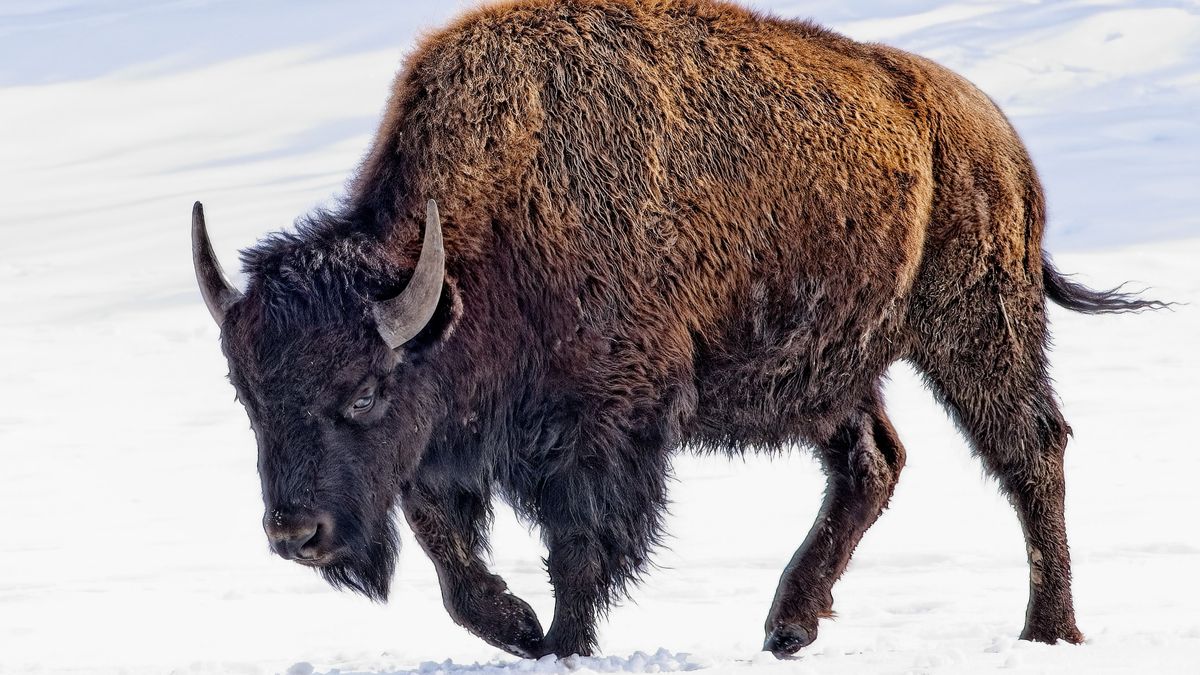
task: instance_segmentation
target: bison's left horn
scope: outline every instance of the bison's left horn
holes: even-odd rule
[[[389,347],[397,349],[416,336],[432,319],[438,306],[444,283],[445,259],[440,218],[436,201],[430,200],[427,204],[427,220],[420,257],[410,281],[402,292],[394,298],[375,303],[373,310],[379,333]]]
[[[204,301],[216,323],[220,326],[228,309],[241,299],[242,294],[226,280],[209,240],[202,206],[200,202],[196,202],[193,207],[192,220],[192,250],[195,273]]]

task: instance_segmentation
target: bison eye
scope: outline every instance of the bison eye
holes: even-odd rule
[[[352,413],[356,415],[362,414],[368,411],[373,407],[375,399],[374,393],[369,393],[357,399],[352,406]]]

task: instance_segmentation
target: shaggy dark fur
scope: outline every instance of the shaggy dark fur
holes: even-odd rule
[[[396,555],[391,510],[398,505],[436,567],[453,619],[492,644],[519,655],[590,653],[596,646],[596,619],[638,579],[659,537],[672,452],[684,446],[711,452],[778,451],[797,443],[813,447],[830,477],[825,505],[784,574],[766,624],[766,649],[785,656],[812,642],[856,543],[887,505],[906,457],[880,396],[880,379],[890,364],[905,359],[921,369],[1017,510],[1028,541],[1031,592],[1024,639],[1077,642],[1064,518],[1063,453],[1069,432],[1046,374],[1046,299],[1086,312],[1143,309],[1152,303],[1085,289],[1061,277],[1043,257],[1044,198],[1034,167],[1015,132],[993,102],[962,78],[924,59],[884,46],[858,43],[808,23],[767,18],[726,3],[702,0],[518,0],[476,10],[424,40],[399,77],[378,136],[341,210],[312,217],[295,235],[275,235],[244,255],[250,288],[224,320],[223,341],[234,383],[257,431],[268,530],[287,532],[297,518],[324,517],[311,563],[334,584],[384,599]],[[441,203],[448,265],[441,310],[420,336],[394,353],[379,339],[369,305],[402,289],[420,251],[425,200]],[[484,563],[493,497],[500,497],[542,528],[557,605],[549,631]],[[373,390],[374,406],[362,416],[349,410]]]

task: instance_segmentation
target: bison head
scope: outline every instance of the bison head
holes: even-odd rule
[[[200,203],[195,204],[192,229],[194,266],[205,303],[219,326],[232,380],[256,436],[265,512],[263,523],[272,550],[282,557],[317,569],[334,587],[351,589],[377,600],[386,600],[398,545],[392,512],[399,485],[418,463],[443,410],[436,377],[422,370],[430,351],[447,338],[457,314],[451,284],[446,283],[440,220],[435,202],[430,201],[419,262],[408,268],[392,259],[389,248],[343,224],[311,226],[297,235],[275,235],[244,255],[251,280],[245,293],[236,290],[224,277],[209,240]]]

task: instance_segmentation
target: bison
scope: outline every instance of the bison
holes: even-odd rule
[[[487,642],[518,656],[589,654],[596,648],[596,620],[640,578],[661,535],[672,454],[681,449],[737,455],[810,446],[829,475],[824,506],[783,574],[766,622],[764,648],[783,658],[812,643],[856,544],[887,505],[906,459],[881,397],[881,377],[896,360],[913,363],[971,441],[978,457],[1014,506],[1027,542],[1031,594],[1022,639],[1078,643],[1064,516],[1063,453],[1069,434],[1047,374],[1047,300],[1087,313],[1140,310],[1159,303],[1077,285],[1056,271],[1041,248],[1047,210],[1037,173],[1017,134],[994,103],[966,80],[930,61],[886,46],[860,43],[807,22],[778,19],[715,0],[514,0],[474,10],[421,41],[399,75],[373,145],[339,205],[302,218],[293,232],[272,234],[241,255],[249,286],[240,292],[222,277],[198,203],[191,221],[195,269],[205,302],[218,324],[232,382],[256,433],[268,540],[279,556],[316,569],[334,586],[386,600],[398,545],[393,515],[397,506],[437,569],[445,605],[454,620]],[[541,528],[556,605],[549,630],[484,562],[495,497]]]

